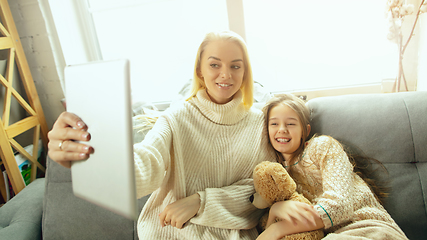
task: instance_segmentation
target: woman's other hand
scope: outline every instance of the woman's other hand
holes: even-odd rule
[[[48,144],[48,154],[51,159],[63,166],[69,168],[71,167],[71,161],[75,161],[88,159],[90,154],[94,152],[94,149],[90,146],[80,143],[74,141],[89,141],[91,137],[87,131],[88,129],[85,123],[76,115],[68,112],[63,112],[58,118],[54,124],[52,130],[48,134],[49,143]]]
[[[200,197],[198,193],[197,193],[187,197],[179,200],[175,202],[168,205],[159,216],[160,222],[162,226],[170,225],[179,229],[181,229],[184,225],[187,222],[196,215],[199,210],[200,206]]]

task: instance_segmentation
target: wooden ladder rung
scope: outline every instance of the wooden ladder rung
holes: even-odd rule
[[[44,173],[45,171],[45,167],[44,167],[39,163],[37,159],[38,157],[38,153],[37,149],[34,148],[38,146],[33,146],[33,154],[32,156],[19,144],[14,140],[11,140],[10,142],[13,147],[14,148],[27,159],[32,163],[36,165],[36,167],[40,168]]]
[[[13,48],[14,44],[13,46],[13,40],[9,37],[0,37],[0,50],[8,49]]]
[[[32,116],[25,118],[7,127],[5,130],[7,134],[8,139],[9,139],[13,138],[22,133],[27,131],[32,128],[36,127],[39,124],[37,116]]]

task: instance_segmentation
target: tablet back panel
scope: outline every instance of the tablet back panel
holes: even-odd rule
[[[95,150],[88,160],[74,162],[71,167],[73,192],[79,197],[128,218],[135,220],[138,215],[135,185],[133,151],[132,114],[131,106],[129,62],[125,60],[116,60],[114,61],[103,61],[65,67],[65,71],[67,111],[78,115],[87,124],[91,139],[88,144],[92,146]]]

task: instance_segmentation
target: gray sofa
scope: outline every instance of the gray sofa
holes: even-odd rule
[[[392,191],[386,203],[385,207],[410,239],[424,239],[427,235],[427,124],[427,92],[410,92],[406,93],[352,95],[316,98],[307,102],[312,112],[312,132],[330,135],[346,143],[359,147],[365,154],[381,161],[388,170],[391,181]],[[43,239],[137,239],[136,223],[117,215],[76,197],[72,194],[70,171],[48,159],[42,221]],[[140,210],[148,197],[139,200]]]

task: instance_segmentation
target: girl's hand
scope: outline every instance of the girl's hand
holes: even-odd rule
[[[94,152],[93,148],[85,144],[74,142],[77,141],[89,141],[91,137],[87,130],[88,129],[86,125],[79,117],[74,114],[66,112],[63,112],[56,121],[52,129],[48,134],[49,141],[48,146],[48,154],[51,159],[63,166],[69,168],[71,167],[71,161],[83,160],[88,159],[90,154]]]
[[[257,240],[272,239],[279,239],[288,235],[293,234],[315,230],[320,229],[325,227],[318,213],[311,205],[299,202],[289,200],[275,203],[270,209],[269,216],[267,223],[266,230],[261,233],[257,239]],[[280,220],[282,221],[274,222],[276,218],[282,219]]]
[[[289,200],[287,201],[277,202],[273,204],[270,210],[266,228],[267,228],[274,223],[276,218],[282,219],[287,222],[291,222],[296,226],[297,224],[302,223],[306,225],[309,224],[315,227],[316,225],[316,220],[321,218],[317,212],[313,207],[313,206],[308,204]]]
[[[256,239],[257,240],[277,240],[281,238],[286,236],[288,233],[289,226],[285,226],[287,225],[282,223],[285,223],[281,221],[272,224],[261,233]]]
[[[199,210],[200,206],[200,197],[198,193],[197,193],[187,197],[179,200],[175,202],[168,205],[159,215],[159,219],[162,226],[170,225],[179,229],[183,227],[186,222],[196,215]]]

